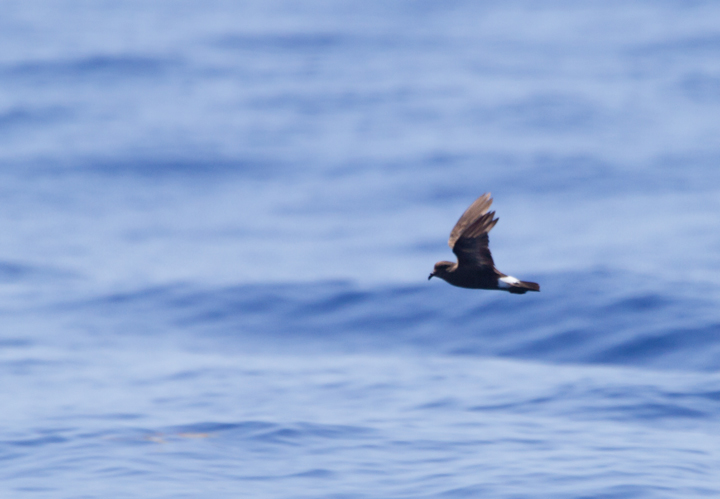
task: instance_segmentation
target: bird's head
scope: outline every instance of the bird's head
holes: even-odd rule
[[[435,264],[434,269],[429,275],[428,280],[434,277],[438,277],[444,279],[448,274],[451,268],[455,266],[456,264],[446,261],[440,261]]]

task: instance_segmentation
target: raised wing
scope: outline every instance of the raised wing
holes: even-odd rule
[[[499,219],[493,218],[496,212],[487,212],[492,202],[490,193],[486,193],[480,197],[465,211],[456,224],[451,233],[448,243],[457,257],[460,265],[487,267],[494,268],[494,263],[488,245],[489,241],[488,234]]]

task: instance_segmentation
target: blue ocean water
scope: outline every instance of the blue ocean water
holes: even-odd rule
[[[672,498],[717,497],[720,493],[720,286],[720,4],[700,1],[605,2],[247,1],[61,2],[6,0],[0,16],[0,398],[0,498]],[[436,261],[452,257],[445,240],[463,209],[485,191],[492,191],[500,221],[491,234],[491,248],[499,270],[541,284],[541,293],[521,295],[459,289],[426,277]]]

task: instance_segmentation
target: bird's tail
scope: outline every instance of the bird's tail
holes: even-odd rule
[[[520,281],[514,284],[510,287],[509,292],[515,294],[523,294],[529,291],[534,291],[539,292],[540,288],[539,284],[532,282],[524,281]]]

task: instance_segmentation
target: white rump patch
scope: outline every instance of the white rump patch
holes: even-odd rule
[[[498,286],[501,288],[506,289],[511,287],[521,282],[517,278],[510,276],[504,276],[506,277],[499,278],[498,281]]]

